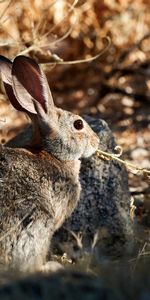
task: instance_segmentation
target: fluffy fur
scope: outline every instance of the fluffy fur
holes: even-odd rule
[[[80,158],[92,155],[98,148],[99,141],[98,137],[84,120],[79,116],[57,108],[54,104],[45,76],[36,62],[29,58],[22,56],[16,57],[13,63],[4,57],[0,56],[0,69],[6,92],[11,102],[16,109],[26,112],[30,117],[33,124],[33,135],[32,142],[25,149],[21,148],[17,148],[1,147],[0,152],[0,257],[0,263],[5,266],[16,268],[22,271],[32,271],[42,269],[48,259],[50,242],[53,234],[61,225],[66,218],[70,215],[76,206],[80,196],[80,184],[79,180]],[[76,129],[74,125],[78,119],[82,123],[83,127]]]

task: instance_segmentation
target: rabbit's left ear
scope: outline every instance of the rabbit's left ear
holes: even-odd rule
[[[8,59],[5,57],[0,55],[0,72],[1,76],[5,89],[7,95],[10,101],[14,108],[15,108],[20,111],[24,111],[24,109],[22,107],[18,102],[14,94],[12,86],[12,73],[11,75],[12,67],[12,62]]]
[[[54,111],[54,104],[50,90],[45,75],[36,62],[32,59],[28,57],[22,56],[17,56],[14,61],[12,67],[12,85],[14,93],[20,105],[24,109],[29,113],[38,114],[48,113]]]

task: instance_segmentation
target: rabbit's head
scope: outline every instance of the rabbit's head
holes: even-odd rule
[[[12,105],[18,110],[26,112],[32,120],[34,130],[34,134],[38,139],[39,147],[51,153],[59,159],[62,160],[74,160],[92,155],[98,148],[99,142],[99,138],[85,121],[79,116],[67,111],[57,108],[54,104],[52,96],[45,76],[43,72],[35,61],[28,57],[23,56],[19,56],[14,59],[13,63],[5,57],[0,56],[0,69],[2,80],[4,84],[6,92]]]

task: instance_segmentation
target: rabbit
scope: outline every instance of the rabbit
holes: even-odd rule
[[[118,255],[131,255],[135,254],[135,246],[133,222],[130,217],[130,199],[131,197],[129,191],[127,171],[121,164],[115,161],[107,161],[99,158],[99,157],[95,155],[86,159],[81,159],[80,177],[81,189],[80,200],[72,214],[63,224],[53,237],[51,245],[51,250],[53,254],[58,253],[67,253],[67,256],[74,260],[80,259],[81,255],[85,252],[89,251],[93,251],[93,241],[95,241],[95,237],[97,237],[97,241],[95,247],[98,251],[98,256],[107,258]],[[108,125],[104,120],[84,115],[84,118],[99,137],[99,150],[110,152],[114,152],[116,144],[111,130]],[[6,143],[7,147],[25,147],[26,145],[30,145],[33,139],[33,125],[30,124],[25,127],[23,131]],[[82,248],[78,245],[78,241],[75,237],[80,236],[81,240]],[[71,234],[75,232],[75,236]]]
[[[99,139],[97,135],[90,127],[83,118],[70,112],[57,108],[54,104],[53,100],[45,75],[37,63],[31,58],[20,55],[15,58],[13,62],[0,55],[0,71],[2,80],[8,97],[13,106],[18,110],[27,113],[31,120],[33,125],[33,131],[32,142],[27,146],[23,148],[12,148],[1,145],[0,150],[0,265],[4,268],[10,268],[24,272],[34,272],[46,268],[48,262],[51,239],[54,233],[72,213],[76,206],[80,197],[81,188],[79,179],[80,163],[80,159],[88,157],[92,155],[97,151],[99,143]]]
[[[97,241],[96,246],[99,252],[99,256],[112,257],[112,252],[114,255],[125,255],[123,254],[131,255],[135,252],[133,223],[130,217],[130,197],[127,172],[123,166],[115,161],[107,161],[101,159],[95,155],[86,159],[81,159],[80,177],[81,189],[80,200],[72,214],[63,224],[53,237],[51,247],[52,254],[59,253],[65,253],[74,260],[80,257],[84,251],[91,251],[96,235],[97,237]],[[112,132],[107,123],[103,120],[98,118],[94,118],[84,115],[84,118],[99,137],[99,150],[110,152],[113,152],[116,145]],[[26,145],[30,145],[33,139],[33,125],[29,124],[24,129],[24,130],[5,144],[9,147],[25,147]],[[82,250],[78,245],[78,238],[77,240],[72,236],[72,232],[82,237]]]

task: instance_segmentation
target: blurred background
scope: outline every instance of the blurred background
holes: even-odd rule
[[[149,152],[150,146],[150,72],[150,17],[149,0],[104,0],[72,1],[59,0],[55,1],[49,0],[29,0],[15,1],[0,0],[0,54],[12,59],[19,54],[27,55],[35,59],[41,64],[47,76],[55,102],[58,106],[81,114],[86,113],[105,120],[109,125],[116,139],[118,145],[122,147],[125,158],[143,168],[150,168]],[[29,121],[23,113],[15,111],[9,103],[1,83],[0,92],[0,142],[4,143],[17,134]],[[134,175],[129,172],[129,183],[132,196],[136,204],[135,213],[139,223],[150,226],[150,194],[149,181],[148,177]],[[111,44],[105,53],[96,60],[92,60],[92,58],[103,50],[107,43],[103,38],[108,36],[111,40]],[[86,60],[82,63],[78,63],[79,60]],[[91,63],[85,61],[91,58]]]

